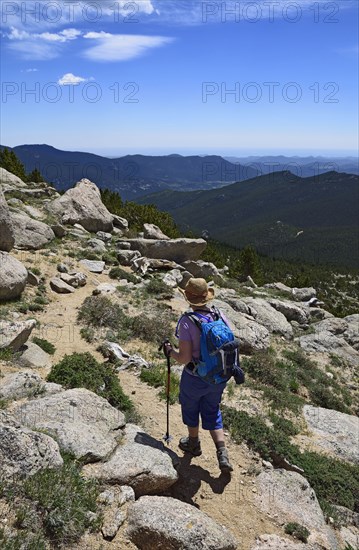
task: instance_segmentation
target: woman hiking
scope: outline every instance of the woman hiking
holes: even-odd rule
[[[178,350],[174,349],[170,343],[164,345],[164,355],[171,357],[178,363],[185,365],[181,376],[179,400],[181,405],[183,423],[188,427],[188,436],[180,438],[179,449],[198,457],[202,454],[199,436],[199,417],[201,417],[203,430],[209,430],[216,447],[219,467],[222,472],[231,472],[233,468],[230,463],[225,443],[220,405],[222,395],[226,385],[226,381],[215,384],[207,382],[196,373],[196,364],[200,357],[200,347],[201,329],[184,314],[178,322],[176,334],[179,340]],[[207,304],[214,298],[214,289],[208,286],[204,278],[190,278],[184,290],[180,289],[191,307],[196,317],[203,322],[210,322],[216,320],[216,312],[210,309]],[[228,322],[221,313],[222,319],[228,326]]]

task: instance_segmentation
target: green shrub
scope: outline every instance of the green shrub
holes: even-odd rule
[[[116,252],[112,251],[108,251],[102,255],[102,262],[103,260],[106,264],[111,265],[118,266],[119,264],[119,260],[118,262]]]
[[[160,278],[152,278],[146,286],[145,291],[149,294],[154,295],[158,299],[170,299],[173,297],[174,293],[173,289],[168,285]]]
[[[8,405],[8,401],[6,399],[0,398],[0,410],[2,409],[6,409]]]
[[[302,452],[298,447],[290,443],[288,434],[284,432],[278,422],[275,429],[268,427],[262,418],[252,417],[243,411],[238,411],[229,407],[222,406],[222,411],[225,427],[230,430],[232,438],[238,443],[245,441],[250,448],[266,460],[270,459],[273,453],[284,457],[304,470],[303,474],[315,491],[322,508],[332,504],[344,506],[354,511],[359,512],[359,467],[318,453],[306,451]]]
[[[286,533],[292,535],[293,537],[306,543],[310,534],[310,531],[305,527],[297,523],[293,522],[291,523],[287,523],[284,528],[285,532]]]
[[[107,327],[115,330],[122,324],[125,317],[126,317],[119,305],[111,302],[109,298],[105,296],[89,296],[84,301],[78,313],[78,320],[87,326],[98,327]]]
[[[36,304],[47,305],[49,303],[48,299],[41,294],[41,295],[36,297],[34,300],[34,301]]]
[[[142,369],[140,375],[140,380],[155,388],[161,388],[159,395],[160,398],[166,400],[167,398],[167,367],[162,365],[158,365],[149,369]],[[170,390],[170,405],[178,402],[180,379],[173,373],[171,373]]]
[[[42,339],[38,337],[32,337],[32,342],[39,346],[42,350],[51,355],[54,355],[56,348],[52,343],[45,339]]]
[[[12,361],[14,358],[14,352],[11,348],[7,347],[9,348],[4,348],[0,349],[0,360],[5,361]]]
[[[91,343],[94,341],[95,334],[95,330],[92,328],[88,327],[84,327],[80,329],[80,334],[81,336],[86,342]]]
[[[110,270],[109,274],[109,278],[121,280],[119,279],[125,279],[130,282],[135,283],[139,282],[139,278],[137,277],[133,274],[126,271],[120,267],[115,267]]]
[[[88,517],[88,511],[96,512],[96,501],[98,494],[97,482],[91,480],[87,480],[82,476],[78,467],[70,461],[66,461],[61,469],[42,470],[24,482],[24,492],[27,497],[36,503],[38,512],[42,516],[43,528],[44,532],[49,539],[57,544],[68,544],[78,541],[90,525],[90,521]]]
[[[54,382],[62,385],[67,388],[86,388],[103,397],[113,406],[124,412],[133,412],[134,408],[133,402],[124,393],[114,370],[110,364],[101,364],[89,353],[74,353],[71,355],[66,355],[60,362],[53,366],[47,378],[48,382]]]
[[[39,268],[35,267],[31,267],[30,270],[34,275],[39,276],[41,275],[41,270]]]
[[[44,310],[44,306],[38,303],[32,303],[28,305],[28,310],[31,312],[43,311]]]
[[[171,324],[173,320],[173,315],[168,311],[157,311],[155,316],[139,315],[129,319],[129,324],[132,336],[150,342],[154,342],[156,345],[164,341],[172,331],[171,328]]]

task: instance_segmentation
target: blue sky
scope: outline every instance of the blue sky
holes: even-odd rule
[[[2,58],[1,143],[13,146],[26,143],[47,143],[61,149],[83,150],[112,155],[132,153],[155,154],[213,154],[244,156],[248,154],[351,154],[358,148],[358,2],[350,0],[335,2],[320,0],[233,2],[146,0],[132,2],[65,0],[44,1],[3,0],[1,7],[1,54]]]

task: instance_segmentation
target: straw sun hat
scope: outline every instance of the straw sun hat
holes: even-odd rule
[[[212,287],[208,287],[206,280],[203,278],[190,278],[187,283],[184,290],[180,288],[179,289],[184,295],[189,304],[196,306],[201,306],[205,305],[214,298],[214,290]]]

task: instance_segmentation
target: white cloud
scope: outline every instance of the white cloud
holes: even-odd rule
[[[85,57],[94,61],[104,61],[111,62],[128,60],[143,55],[149,50],[172,42],[174,38],[159,36],[131,35],[114,35],[109,33],[103,32],[90,32],[84,35],[84,39],[96,40],[97,44],[84,51],[83,54]]]
[[[82,82],[87,82],[89,79],[78,76],[76,76],[72,73],[66,73],[58,80],[58,84],[63,86],[66,85],[77,85],[81,83]]]
[[[26,31],[11,27],[10,32],[4,35],[10,40],[19,41],[27,40],[28,41],[33,41],[42,40],[48,42],[58,42],[63,43],[77,39],[82,33],[81,31],[73,28],[64,30],[57,33],[51,33],[47,32],[39,33],[30,33]]]
[[[24,71],[27,73],[38,72],[38,69],[36,68],[29,68]]]
[[[23,59],[34,60],[47,60],[57,58],[61,53],[61,48],[64,44],[75,40],[82,35],[82,31],[72,28],[63,30],[57,33],[51,33],[47,32],[39,33],[31,33],[24,30],[12,27],[8,33],[4,33],[4,36],[9,39],[9,49],[20,54]]]

